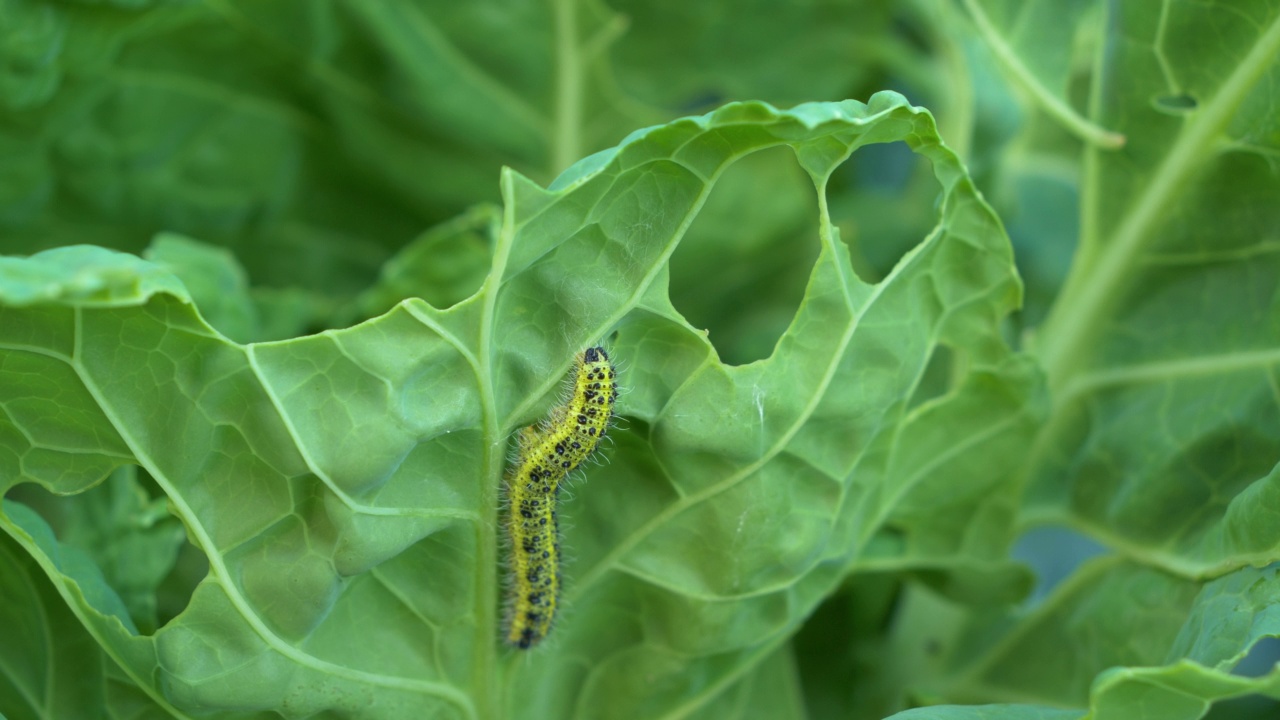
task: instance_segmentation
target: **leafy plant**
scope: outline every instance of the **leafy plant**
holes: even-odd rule
[[[1274,716],[1279,695],[1280,521],[1277,292],[1280,2],[1195,3],[835,2],[819,6],[646,2],[516,4],[246,1],[65,3],[0,0],[0,243],[0,527],[0,714],[7,718],[648,718],[1143,719]],[[526,653],[501,646],[503,481],[514,432],[546,415],[578,350],[603,340],[618,361],[622,390],[610,445],[564,498],[564,610],[546,644]]]

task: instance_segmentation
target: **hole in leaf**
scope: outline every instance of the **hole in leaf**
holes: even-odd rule
[[[834,173],[828,185],[828,200],[832,221],[840,230],[842,239],[850,248],[854,269],[865,282],[878,282],[888,275],[904,254],[921,242],[937,224],[939,186],[926,159],[917,155],[902,141],[861,147]]]
[[[891,699],[876,684],[884,679],[885,635],[899,609],[902,592],[902,580],[894,573],[865,573],[824,600],[806,621],[792,641],[806,704],[812,713],[830,717],[881,716],[894,712]]]
[[[1254,644],[1232,671],[1232,675],[1254,678],[1265,676],[1271,671],[1280,660],[1280,638],[1270,637],[1264,637]]]
[[[1060,583],[1072,574],[1081,564],[1096,556],[1107,554],[1108,548],[1091,538],[1074,530],[1058,527],[1043,527],[1029,530],[1017,540],[1011,552],[1012,557],[1030,565],[1036,573],[1036,586],[1026,601],[1028,606],[1034,606],[1046,597]]]
[[[1209,712],[1204,716],[1204,720],[1265,720],[1280,716],[1280,701],[1258,695],[1249,695],[1244,697],[1232,698],[1214,703]]]
[[[186,607],[197,583],[206,575],[208,566],[206,555],[188,542],[182,523],[169,513],[165,497],[146,472],[134,466],[122,466],[111,473],[103,482],[85,492],[59,497],[34,483],[17,486],[6,496],[41,515],[65,550],[82,554],[96,565],[109,591],[113,592],[141,635],[149,635]],[[88,597],[100,594],[90,590]]]
[[[1001,201],[999,211],[1015,250],[1014,257],[1025,287],[1023,306],[1017,317],[1020,327],[1029,328],[1041,325],[1063,284],[1075,253],[1079,229],[1079,188],[1073,173],[1058,159],[1045,155],[1027,155],[1012,163],[1002,173],[998,193]]]
[[[953,350],[948,346],[940,344],[934,347],[920,381],[912,395],[909,404],[909,409],[913,409],[946,393],[952,384],[953,370],[957,359]]]
[[[184,538],[173,566],[157,587],[155,592],[156,628],[162,627],[186,609],[197,586],[209,573],[209,562],[204,552]]]
[[[380,315],[407,297],[421,297],[436,308],[448,308],[469,297],[481,287],[490,267],[494,235],[500,222],[500,211],[494,206],[480,205],[457,217],[426,230],[385,263],[376,282],[358,296],[356,303],[358,317],[352,320],[362,320]]]
[[[790,149],[778,147],[754,153],[737,161],[723,173],[674,255],[670,265],[672,302],[693,326],[706,329],[722,360],[731,364],[745,364],[768,356],[796,313],[818,251],[816,201],[811,181],[798,165]]]
[[[1153,99],[1153,104],[1156,109],[1167,114],[1178,115],[1185,115],[1197,109],[1198,105],[1196,98],[1186,93],[1178,93],[1180,94],[1158,96]]]

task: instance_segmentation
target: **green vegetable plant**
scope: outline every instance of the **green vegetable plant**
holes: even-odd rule
[[[0,622],[0,718],[72,718],[894,718],[898,720],[1163,720],[1274,717],[1280,692],[1280,477],[1278,262],[1280,215],[1280,2],[1024,3],[1000,0],[767,4],[551,0],[544,4],[255,0],[65,2],[0,0]],[[517,434],[558,404],[578,352],[602,343],[617,366],[620,393],[607,440],[559,497],[564,563],[555,627],[530,651],[503,645],[505,480]]]

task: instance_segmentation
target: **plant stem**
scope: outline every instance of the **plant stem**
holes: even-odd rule
[[[582,92],[583,76],[577,25],[577,8],[575,0],[553,0],[552,5],[554,27],[556,72],[555,109],[553,121],[550,176],[556,176],[581,157]]]
[[[1010,74],[1017,83],[1026,90],[1042,109],[1061,123],[1071,132],[1092,146],[1113,150],[1122,147],[1126,141],[1126,136],[1106,129],[1085,118],[1062,99],[1055,95],[1036,78],[1009,44],[994,26],[977,0],[962,0],[977,29],[998,61]]]

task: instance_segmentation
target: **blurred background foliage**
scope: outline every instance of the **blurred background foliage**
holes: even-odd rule
[[[240,341],[280,338],[363,320],[411,294],[445,307],[471,294],[486,271],[500,168],[506,164],[544,185],[579,158],[616,144],[630,131],[739,100],[759,99],[784,107],[811,100],[865,98],[879,89],[894,89],[936,113],[946,141],[961,153],[1009,225],[1030,284],[1028,318],[1038,317],[1069,262],[1075,213],[1071,160],[1075,143],[1014,95],[960,6],[940,1],[841,0],[785,3],[571,2],[370,3],[288,0],[58,2],[0,0],[0,252],[25,255],[53,246],[84,243],[141,253],[163,232],[226,248],[225,267],[240,266],[256,302],[223,330]],[[672,297],[693,323],[707,328],[726,361],[740,363],[767,356],[796,307],[817,247],[814,191],[788,152],[774,151],[747,158],[718,185],[673,262]],[[857,153],[830,188],[831,209],[864,277],[878,278],[933,225],[936,188],[927,168],[903,147],[881,146]],[[705,257],[721,257],[723,272],[710,278],[699,271]],[[218,274],[208,263],[190,275]]]

